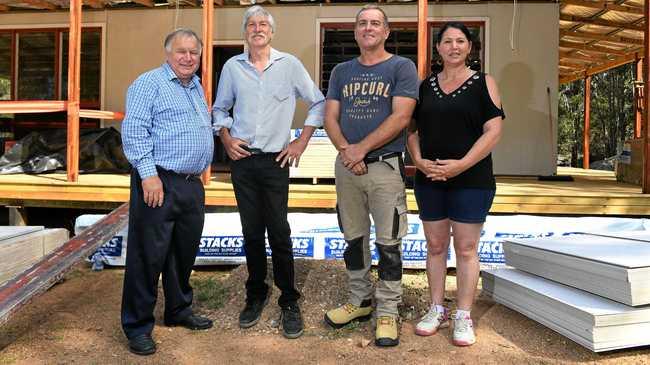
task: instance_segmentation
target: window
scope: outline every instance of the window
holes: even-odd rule
[[[322,44],[320,76],[320,88],[326,94],[332,69],[339,63],[350,60],[360,54],[355,40],[353,30],[354,22],[348,23],[325,23],[321,25],[321,40]],[[387,51],[410,59],[417,65],[417,22],[392,22],[390,35],[386,42],[385,47]],[[469,28],[473,38],[473,45],[470,58],[472,69],[484,69],[484,22],[462,22]],[[430,22],[428,42],[430,51],[428,55],[431,72],[436,68],[436,63],[440,58],[435,48],[435,38],[443,22]]]
[[[67,100],[68,41],[69,37],[68,29],[63,28],[0,30],[0,100]],[[81,107],[87,109],[99,109],[101,97],[101,28],[84,28],[82,32],[81,49]],[[34,130],[49,128],[65,128],[66,120],[66,112],[57,113],[9,114],[0,116],[0,136],[17,139]],[[87,120],[82,118],[80,126],[87,127],[99,127],[99,121],[95,119]]]
[[[9,32],[0,32],[0,100],[12,100],[12,83],[11,76],[12,54],[11,50],[12,42],[12,34]]]
[[[326,95],[331,72],[337,64],[354,58],[359,56],[359,49],[354,38],[353,23],[338,23],[334,24],[323,24],[321,31],[322,46],[320,87]],[[397,23],[391,25],[391,32],[385,44],[386,51],[411,59],[417,65],[417,31],[416,24],[405,24]]]
[[[88,108],[99,108],[101,77],[101,34],[98,28],[94,30],[84,31],[82,34],[81,46],[80,97],[82,105]],[[62,34],[62,59],[61,82],[61,99],[67,99],[68,53],[69,31]]]
[[[57,98],[56,57],[56,32],[20,32],[17,37],[18,49],[17,88],[17,100],[51,100]]]

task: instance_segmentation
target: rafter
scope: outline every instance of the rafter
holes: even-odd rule
[[[560,40],[559,43],[560,47],[569,48],[590,52],[618,55],[620,56],[627,55],[629,52],[622,50],[613,49],[606,47],[591,45],[587,45],[580,43],[566,41]]]
[[[613,60],[586,69],[584,73],[581,73],[573,77],[560,77],[559,83],[566,83],[574,81],[586,77],[584,76],[592,75],[609,70],[610,69],[629,63],[634,62],[639,58],[643,58],[643,55],[634,53],[629,55],[623,56]]]
[[[0,5],[0,11],[4,12],[5,11],[9,11],[9,7],[5,5],[1,4]]]
[[[561,58],[565,58],[579,60],[583,60],[591,63],[600,62],[607,62],[611,59],[602,57],[594,56],[592,55],[588,56],[573,52],[567,51],[561,51],[561,49],[558,53]]]
[[[103,9],[105,6],[105,4],[103,0],[83,0],[83,4],[95,9]]]
[[[561,75],[562,73],[562,71],[574,73],[572,72],[580,72],[585,70],[585,68],[583,66],[582,68],[575,66],[573,66],[559,65],[559,71]],[[562,70],[564,69],[568,69],[568,71],[566,70]]]
[[[639,15],[644,15],[643,8],[637,7],[633,7],[624,5],[620,5],[609,2],[601,1],[570,0],[561,0],[562,4],[567,5],[574,5],[593,9],[597,9],[611,11],[616,11],[624,13]]]
[[[573,68],[580,69],[585,69],[587,65],[583,62],[564,59],[560,59],[558,63],[560,66]]]
[[[214,0],[214,4],[218,5],[219,6],[224,6],[224,0]]]
[[[569,76],[560,76],[559,79],[559,84],[566,84],[580,79],[584,77],[583,76],[582,74],[573,74]]]
[[[152,0],[133,0],[133,2],[144,6],[153,8],[154,6],[154,1]]]
[[[643,31],[643,27],[640,25],[625,23],[615,22],[607,20],[601,19],[596,19],[574,16],[564,14],[560,14],[560,20],[580,23],[594,25],[616,28],[621,28],[631,30],[639,31]]]
[[[568,36],[587,39],[598,40],[610,42],[615,43],[633,45],[643,45],[643,40],[636,39],[632,38],[608,35],[601,34],[589,32],[580,31],[560,30],[560,36]]]
[[[57,10],[58,8],[57,6],[49,2],[42,0],[22,0],[21,2],[25,4],[28,4],[30,7],[38,9]]]

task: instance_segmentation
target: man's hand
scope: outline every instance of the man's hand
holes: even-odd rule
[[[291,166],[298,167],[299,161],[302,154],[307,146],[307,142],[306,142],[299,138],[298,138],[293,141],[283,150],[280,153],[276,158],[276,162],[281,162],[280,166],[282,169],[287,162]]]
[[[251,155],[251,153],[243,148],[248,146],[247,142],[240,139],[231,137],[228,132],[221,132],[220,137],[225,150],[230,159],[234,161],[247,157]]]
[[[360,176],[368,173],[367,164],[366,166],[365,162],[362,161],[358,163],[350,168],[348,168],[352,173],[358,176]]]
[[[364,147],[359,144],[348,144],[340,147],[340,151],[342,160],[344,166],[350,169],[355,165],[363,160],[368,152]]]
[[[142,184],[144,199],[145,204],[150,207],[153,208],[159,207],[163,205],[164,196],[163,185],[160,178],[156,175],[145,178],[146,179],[142,180]]]

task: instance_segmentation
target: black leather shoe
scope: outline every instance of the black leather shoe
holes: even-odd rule
[[[296,304],[291,304],[286,306],[281,309],[282,319],[282,324],[283,334],[285,338],[294,339],[300,337],[303,333],[303,322],[299,306]]]
[[[181,320],[177,321],[165,321],[165,326],[178,326],[190,329],[191,330],[204,330],[213,327],[213,323],[210,319],[196,315],[192,314],[187,317]]]
[[[142,334],[128,340],[129,350],[133,353],[139,355],[150,355],[156,353],[156,347],[155,343],[152,338],[150,334]]]
[[[268,303],[268,296],[263,300],[247,300],[244,309],[240,312],[239,319],[239,324],[240,328],[249,328],[257,324],[260,320],[263,309]]]

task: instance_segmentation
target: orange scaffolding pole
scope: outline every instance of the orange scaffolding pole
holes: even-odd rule
[[[428,46],[427,27],[428,4],[427,0],[418,0],[418,34],[417,59],[418,75],[421,80],[425,78],[428,72],[427,55],[427,44]]]
[[[211,111],[213,82],[212,75],[213,51],[212,42],[214,5],[212,0],[203,0],[203,11],[202,34],[204,45],[202,55],[202,84],[209,112]],[[211,166],[209,165],[202,175],[202,180],[205,186],[210,183],[211,170]]]
[[[78,181],[79,166],[79,139],[80,79],[80,63],[82,0],[70,0],[70,15],[68,65],[68,81],[67,124],[67,156],[66,160],[67,168],[67,179],[70,183]]]

